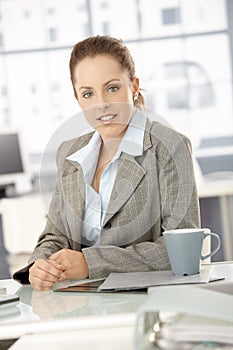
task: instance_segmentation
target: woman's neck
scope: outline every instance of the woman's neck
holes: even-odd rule
[[[113,139],[103,142],[101,147],[101,151],[100,151],[103,155],[107,156],[108,159],[112,159],[115,154],[117,151],[122,139],[120,138],[116,139]]]

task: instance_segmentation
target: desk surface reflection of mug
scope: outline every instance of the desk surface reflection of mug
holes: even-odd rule
[[[220,249],[221,243],[219,235],[215,233],[213,233],[206,229],[185,228],[183,229],[177,229],[163,232],[164,239],[172,270],[174,275],[187,275],[198,274],[200,271],[200,262],[212,256]],[[218,240],[218,244],[217,248],[212,251],[208,254],[204,256],[201,254],[202,250],[203,240],[209,236],[213,237]]]

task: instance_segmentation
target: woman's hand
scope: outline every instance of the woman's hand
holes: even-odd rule
[[[56,261],[45,259],[37,259],[30,269],[29,270],[29,279],[30,283],[34,289],[39,291],[48,290],[52,288],[54,284],[60,280],[62,272],[62,266],[58,263]]]
[[[49,261],[53,261],[55,263],[60,266],[61,264],[62,268],[62,273],[60,277],[60,281],[63,281],[69,279],[83,279],[88,277],[89,273],[88,267],[85,259],[83,253],[68,249],[62,249],[49,257]]]

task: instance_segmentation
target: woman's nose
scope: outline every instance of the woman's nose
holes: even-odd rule
[[[102,114],[104,112],[109,108],[110,104],[107,98],[108,97],[103,94],[99,94],[96,103],[97,101],[97,108],[99,112],[100,110]]]
[[[108,109],[109,109],[110,105],[109,103],[100,103],[102,104],[98,104],[97,107],[98,112],[102,114],[105,114]]]

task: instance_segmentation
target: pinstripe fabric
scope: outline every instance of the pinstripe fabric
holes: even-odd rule
[[[144,152],[142,156],[134,157],[123,152],[119,159],[119,165],[107,212],[102,225],[100,243],[99,247],[89,247],[82,249],[89,268],[89,278],[97,278],[106,276],[111,272],[120,272],[162,270],[170,268],[169,262],[163,238],[161,234],[163,230],[186,227],[200,227],[198,198],[194,178],[190,142],[186,137],[159,123],[147,120],[144,142]],[[80,232],[85,204],[85,186],[81,166],[75,162],[69,161],[65,158],[88,143],[93,133],[90,133],[79,138],[65,142],[60,146],[57,154],[58,176],[56,189],[50,206],[48,222],[29,261],[29,264],[38,258],[47,257],[60,249],[65,248],[80,250],[81,246]]]

